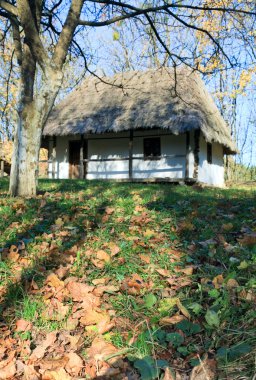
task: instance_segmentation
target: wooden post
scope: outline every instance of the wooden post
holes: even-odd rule
[[[198,178],[198,173],[199,159],[200,141],[200,130],[198,129],[194,131],[194,171],[193,178],[197,180]]]
[[[130,130],[129,147],[129,179],[132,179],[133,175],[133,130]]]
[[[186,133],[186,160],[185,175],[185,179],[188,179],[189,177],[189,155],[191,150],[190,141],[190,133],[188,130]]]
[[[1,160],[1,169],[0,170],[1,174],[1,178],[5,177],[4,176],[4,160]]]
[[[81,135],[80,152],[80,158],[79,175],[80,179],[83,179],[84,177],[84,139],[83,135]]]
[[[88,159],[88,136],[87,136],[84,141],[84,159],[86,160],[84,164],[84,178],[87,179],[88,167],[89,164]]]
[[[52,157],[52,177],[54,180],[57,176],[56,175],[56,136],[53,136],[53,140]]]

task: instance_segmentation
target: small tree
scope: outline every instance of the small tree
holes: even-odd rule
[[[170,57],[172,64],[176,67],[180,62],[192,65],[184,50],[184,55],[179,55],[174,51],[170,50],[161,34],[161,27],[155,14],[164,14],[177,23],[181,27],[206,36],[210,43],[207,49],[208,63],[214,56],[225,57],[230,67],[237,62],[235,57],[229,57],[221,40],[215,38],[215,34],[208,30],[205,21],[212,14],[221,16],[221,22],[228,23],[232,20],[237,19],[243,24],[244,43],[248,43],[248,39],[255,38],[248,33],[252,30],[255,19],[255,6],[253,1],[230,0],[200,1],[188,0],[186,4],[182,2],[146,1],[142,4],[135,1],[126,2],[113,0],[69,0],[65,2],[61,0],[14,0],[10,1],[0,0],[0,24],[3,41],[11,31],[12,35],[14,52],[19,69],[19,102],[17,108],[17,123],[15,132],[10,185],[10,191],[11,195],[28,196],[36,194],[36,180],[37,166],[42,132],[57,95],[62,85],[64,64],[68,54],[72,49],[76,49],[86,62],[86,53],[81,46],[81,39],[79,35],[86,29],[95,27],[106,27],[121,21],[129,19],[148,25],[156,37],[157,41]],[[226,27],[226,33],[231,40],[235,32]]]

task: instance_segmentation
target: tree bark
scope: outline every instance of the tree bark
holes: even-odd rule
[[[11,171],[9,192],[13,196],[21,196],[23,197],[36,195],[37,181],[37,175],[39,155],[42,134],[45,123],[52,108],[56,97],[59,91],[62,81],[62,72],[58,71],[48,70],[46,77],[40,90],[40,93],[28,102],[21,88],[20,104],[14,142],[14,146]]]

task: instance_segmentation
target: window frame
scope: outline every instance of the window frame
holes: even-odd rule
[[[145,161],[148,160],[160,160],[161,158],[161,137],[157,137],[159,136],[155,137],[147,137],[143,138],[143,157]],[[155,141],[153,140],[157,141],[158,146],[157,148],[159,152],[159,155],[146,155],[146,144],[148,140]]]

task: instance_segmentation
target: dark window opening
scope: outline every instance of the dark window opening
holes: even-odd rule
[[[144,141],[144,159],[159,159],[161,155],[161,148],[160,141],[160,137],[156,137],[158,138],[145,138]]]
[[[211,143],[207,143],[207,162],[211,164],[212,162],[212,145]]]

